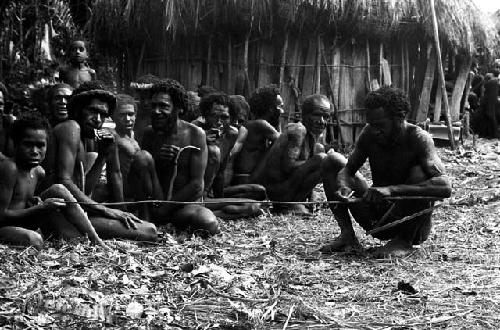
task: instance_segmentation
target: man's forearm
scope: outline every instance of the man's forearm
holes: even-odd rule
[[[388,186],[391,192],[391,196],[427,196],[443,198],[447,198],[451,196],[451,188],[449,184],[447,179],[443,177],[435,177],[417,184],[408,184],[394,185]]]
[[[28,208],[15,210],[11,209],[7,209],[0,213],[0,225],[5,221],[14,220],[18,220],[29,217],[40,215],[43,213],[44,209],[42,205],[36,205]]]
[[[105,158],[101,156],[98,156],[89,172],[87,173],[85,182],[86,182],[85,186],[85,190],[89,192],[94,190],[97,184],[102,172],[102,168],[103,168],[105,162]]]

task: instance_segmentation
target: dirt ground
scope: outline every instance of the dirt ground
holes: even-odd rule
[[[41,251],[0,246],[0,328],[11,329],[63,328],[212,329],[422,329],[440,328],[461,329],[497,329],[500,323],[500,219],[500,145],[497,141],[479,140],[474,147],[471,142],[454,152],[443,148],[438,149],[453,184],[453,196],[435,211],[433,232],[429,240],[404,259],[373,259],[367,253],[323,256],[318,252],[319,246],[339,233],[329,210],[320,207],[311,218],[275,216],[266,215],[254,220],[222,223],[223,233],[207,240],[163,233],[159,244],[149,245],[115,241],[110,243],[116,250],[108,253],[86,242],[51,242]],[[381,244],[356,227],[362,244],[367,248]]]

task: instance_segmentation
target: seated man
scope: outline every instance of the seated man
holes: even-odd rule
[[[240,152],[236,157],[234,163],[233,185],[249,183],[254,183],[251,176],[254,171],[266,154],[270,146],[279,137],[279,122],[280,116],[283,112],[283,101],[276,86],[270,85],[256,90],[249,99],[250,110],[254,118],[244,125],[247,130],[247,134]]]
[[[184,202],[190,202],[199,201],[202,197],[204,189],[204,175],[207,162],[207,145],[204,130],[192,124],[179,119],[178,115],[181,109],[186,109],[186,92],[183,86],[175,80],[167,79],[153,85],[151,105],[152,109],[151,127],[147,128],[141,143],[141,147],[153,155],[159,180],[166,200]],[[208,209],[200,205],[163,204],[152,211],[153,218],[159,223],[172,222],[176,227],[184,229],[188,228],[205,231],[211,234],[219,233],[218,223],[215,215]]]
[[[135,138],[133,130],[137,111],[137,106],[134,100],[130,95],[120,94],[117,97],[117,107],[113,114],[113,120],[116,124],[114,136],[118,149],[120,164],[120,169],[122,177],[124,198],[129,200],[163,199],[163,194],[158,179],[153,158],[147,151],[141,150],[138,143]],[[149,213],[148,204],[141,204],[139,207],[139,217],[149,221]]]
[[[75,198],[79,202],[85,203],[84,208],[89,214],[92,223],[101,237],[118,238],[153,241],[157,239],[156,229],[154,225],[140,220],[132,214],[116,209],[108,208],[93,201],[87,194],[91,195],[94,191],[103,169],[105,163],[107,181],[114,201],[123,201],[123,186],[117,147],[112,133],[101,130],[105,117],[112,115],[116,105],[116,100],[113,94],[103,89],[102,85],[97,82],[88,82],[82,84],[74,93],[68,105],[70,119],[57,124],[53,130],[48,149],[46,160],[43,164],[45,171],[49,174],[45,181],[45,187],[55,183],[63,184]],[[84,143],[84,139],[92,139],[95,143],[97,151],[97,157],[91,166],[87,163],[88,159]]]
[[[225,197],[230,197],[224,189],[224,171],[228,161],[229,154],[235,143],[238,136],[238,132],[236,128],[230,125],[230,115],[229,111],[230,103],[230,99],[226,94],[218,93],[205,96],[200,103],[200,108],[204,121],[201,125],[205,132],[208,146],[208,160],[204,178],[205,190],[204,196],[207,196],[212,190],[214,197],[222,203],[220,204],[207,204],[207,207],[213,210],[216,215],[224,219],[233,219],[250,216],[261,215],[260,204],[247,199],[250,203],[240,203],[240,200],[225,198],[223,202],[220,198]],[[240,198],[246,198],[245,191],[255,193],[255,187],[249,187],[255,185],[246,185],[232,191],[238,193]],[[264,188],[260,186],[262,200],[265,198]],[[209,200],[212,202],[216,200]]]
[[[40,164],[45,157],[47,147],[48,131],[48,122],[35,113],[23,116],[13,124],[13,139],[15,150],[15,156],[11,159],[6,159],[0,162],[0,241],[18,245],[30,245],[40,249],[43,243],[42,237],[35,231],[41,227],[44,233],[67,239],[78,236],[87,235],[93,243],[108,248],[99,237],[87,216],[70,192],[63,185],[57,184],[42,192],[39,197],[33,197],[38,182],[46,174]]]
[[[436,152],[432,139],[428,133],[416,126],[406,122],[405,117],[410,108],[407,96],[400,90],[388,87],[382,87],[376,91],[369,93],[365,101],[367,112],[367,124],[359,136],[354,150],[348,160],[336,152],[329,154],[323,164],[323,176],[325,193],[329,201],[347,201],[352,194],[359,198],[363,197],[366,202],[362,203],[334,205],[330,207],[341,230],[340,236],[320,250],[324,252],[346,251],[360,246],[355,235],[350,218],[349,211],[357,222],[367,231],[431,207],[432,201],[408,200],[397,201],[391,206],[384,198],[394,196],[430,196],[438,198],[448,198],[451,193],[450,183],[444,175],[444,168]],[[376,251],[375,256],[401,256],[410,251],[413,245],[420,244],[428,238],[431,227],[431,212],[373,235],[378,239],[390,241]],[[371,188],[358,170],[369,159],[373,182]]]
[[[136,122],[134,128],[135,137],[137,141],[141,141],[144,132],[147,127],[151,125],[151,88],[155,82],[161,81],[160,79],[154,75],[150,74],[146,74],[146,75],[139,77],[136,82],[133,82],[129,85],[134,92],[134,97],[140,101],[137,107]]]
[[[49,109],[48,118],[50,123],[53,128],[58,124],[64,121],[68,120],[68,112],[67,105],[74,89],[70,85],[63,83],[61,83],[51,86],[47,94],[48,102],[48,111]]]
[[[274,201],[293,202],[305,201],[316,185],[321,182],[321,165],[326,156],[324,146],[320,143],[322,136],[325,132],[327,122],[331,115],[332,109],[331,104],[327,97],[322,95],[311,95],[304,100],[302,107],[302,123],[292,123],[287,126],[285,131],[275,142],[269,151],[265,159],[258,167],[252,176],[256,182],[264,185],[269,198]],[[281,211],[286,210],[299,213],[308,213],[302,204],[297,203],[289,206],[277,204],[275,208]]]
[[[95,70],[91,69],[88,65],[88,54],[86,45],[84,41],[80,40],[76,40],[71,43],[69,51],[69,66],[65,68],[61,71],[61,78],[62,82],[66,83],[74,88],[78,88],[82,83],[91,81],[95,79]]]

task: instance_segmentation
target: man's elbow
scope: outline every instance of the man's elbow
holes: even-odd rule
[[[449,179],[445,176],[441,176],[434,179],[435,187],[436,187],[438,191],[439,197],[446,198],[447,198],[451,197],[452,191],[451,183],[450,183]]]

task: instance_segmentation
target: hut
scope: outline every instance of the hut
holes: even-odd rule
[[[404,89],[410,95],[412,107],[410,119],[418,121],[426,118],[430,103],[436,103],[438,119],[441,97],[430,98],[436,88],[435,78],[436,68],[429,1],[423,0],[190,0],[153,0],[147,1],[97,0],[94,5],[90,28],[96,46],[100,51],[118,59],[120,84],[123,88],[138,76],[148,73],[177,79],[192,91],[200,84],[209,85],[226,92],[247,95],[257,87],[271,83],[279,84],[288,112],[287,119],[291,120],[295,115],[302,97],[314,93],[323,93],[331,98],[335,106],[339,141],[347,146],[353,143],[365,123],[363,101],[366,93],[380,85],[391,85]],[[451,100],[452,120],[457,120],[473,54],[478,46],[488,49],[493,30],[484,24],[480,13],[471,0],[437,0],[436,5],[443,55],[455,82]]]

